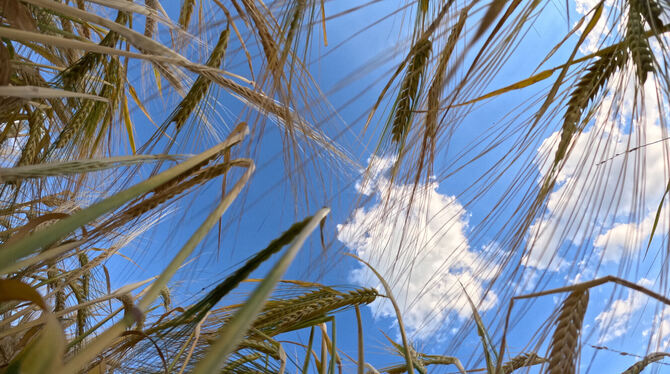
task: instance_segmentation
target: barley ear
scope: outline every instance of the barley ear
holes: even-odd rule
[[[644,27],[642,21],[643,8],[636,1],[630,1],[629,14],[627,26],[626,40],[632,56],[636,69],[636,74],[641,84],[645,83],[648,73],[654,72],[653,59],[653,55],[644,31]]]
[[[519,369],[524,367],[528,367],[547,362],[545,358],[540,357],[534,353],[525,353],[514,357],[504,364],[503,363],[502,370],[503,374],[510,374]]]
[[[185,0],[182,5],[179,16],[178,21],[181,27],[185,30],[187,30],[191,20],[195,4],[195,0]]]
[[[551,343],[550,348],[549,365],[547,373],[552,374],[568,374],[575,373],[576,365],[578,357],[579,340],[584,317],[586,312],[589,298],[589,294],[588,289],[578,289],[570,294],[562,304],[557,321],[557,325]]]
[[[432,48],[432,43],[427,39],[422,39],[416,43],[413,49],[415,51],[410,63],[406,74],[401,85],[395,105],[395,109],[391,127],[392,141],[398,145],[401,152],[404,147],[405,140],[410,128],[413,112],[419,99],[419,85],[425,72],[426,66],[429,59]]]

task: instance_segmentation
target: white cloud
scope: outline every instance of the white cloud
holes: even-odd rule
[[[603,12],[596,25],[587,36],[584,42],[580,47],[580,52],[584,54],[594,53],[600,49],[603,42],[603,38],[611,34],[614,26],[621,29],[625,26],[626,22],[621,22],[617,19],[610,18],[606,16],[609,11],[621,12],[614,0],[607,0],[604,5],[606,10]],[[579,33],[583,32],[595,14],[592,11],[602,0],[575,0],[576,11],[580,16],[585,18],[580,27]]]
[[[419,185],[413,205],[408,214],[405,208],[412,190],[412,185],[402,185],[390,182],[386,175],[392,164],[391,160],[375,158],[371,161],[375,168],[368,184],[356,186],[360,192],[376,198],[370,207],[356,209],[347,222],[338,226],[338,239],[357,255],[372,264],[388,281],[403,313],[403,319],[409,332],[419,338],[426,338],[438,331],[448,317],[470,318],[471,312],[461,284],[465,286],[468,294],[477,305],[481,300],[480,313],[495,306],[497,298],[493,291],[484,296],[486,284],[500,270],[496,264],[483,263],[481,253],[501,250],[492,245],[480,251],[475,251],[470,248],[466,235],[468,223],[466,212],[455,197],[441,194],[437,190],[438,184]],[[367,268],[360,266],[349,274],[352,281],[360,285],[380,287],[378,282]],[[390,302],[382,300],[370,306],[381,317],[396,317]]]
[[[632,316],[644,306],[647,300],[647,296],[633,290],[628,290],[628,296],[624,299],[618,299],[612,302],[609,308],[596,316],[595,320],[601,335],[598,340],[598,344],[602,344],[624,335],[628,332],[629,324]],[[643,278],[637,283],[644,287],[650,287],[653,283],[651,280]]]
[[[13,128],[8,134],[8,136],[0,148],[0,166],[7,167],[13,167],[19,159],[21,154],[21,151],[28,137],[28,125],[27,121],[14,121]],[[4,131],[5,127],[3,126],[2,130]]]
[[[559,271],[567,262],[562,257],[571,245],[577,246],[592,244],[602,254],[604,261],[619,261],[624,256],[633,254],[645,245],[667,182],[666,163],[668,159],[668,143],[661,140],[667,135],[660,123],[654,80],[650,76],[644,87],[644,117],[638,119],[640,96],[636,100],[632,82],[628,82],[627,88],[623,93],[617,85],[623,79],[636,79],[631,72],[620,72],[610,79],[613,93],[604,98],[601,108],[594,116],[591,125],[574,141],[571,152],[557,178],[557,188],[549,195],[545,215],[530,226],[528,239],[534,250],[525,257],[531,267]],[[542,178],[548,173],[561,132],[555,132],[545,140],[539,148],[537,160],[549,160],[537,164]],[[630,152],[625,152],[639,146],[643,147]]]
[[[653,326],[643,332],[643,336],[650,336],[651,349],[654,351],[667,351],[670,347],[670,306],[666,306],[653,318]]]

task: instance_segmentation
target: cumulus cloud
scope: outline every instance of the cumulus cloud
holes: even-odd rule
[[[667,351],[670,347],[670,307],[666,306],[654,317],[652,327],[643,332],[643,336],[649,337],[653,352],[654,351]]]
[[[592,246],[603,255],[604,261],[617,261],[640,250],[648,239],[658,206],[662,198],[666,184],[666,165],[668,158],[668,143],[664,141],[667,131],[663,129],[659,119],[659,111],[653,79],[647,79],[642,97],[631,88],[622,93],[614,86],[611,94],[604,98],[601,108],[585,131],[574,142],[571,152],[557,178],[557,188],[549,195],[545,215],[532,224],[528,238],[534,249],[526,257],[528,265],[539,269],[560,270],[568,261],[560,256],[566,253],[570,246]],[[538,161],[538,168],[542,177],[548,173],[561,132],[555,132],[545,140],[539,148],[537,160],[551,160],[547,162]],[[610,80],[612,86],[626,79],[635,79],[634,74],[625,71],[619,73]],[[644,103],[645,115],[639,117],[640,103]],[[633,87],[633,83],[629,82],[627,87]]]
[[[412,185],[399,184],[390,181],[387,175],[393,160],[374,158],[371,162],[375,167],[367,184],[357,184],[358,191],[374,199],[372,203],[355,211],[346,223],[338,225],[338,239],[354,253],[374,266],[392,286],[392,291],[400,306],[408,332],[419,339],[431,336],[450,318],[465,318],[472,315],[461,283],[482,312],[491,309],[496,303],[497,298],[494,292],[485,293],[486,285],[499,270],[498,265],[482,263],[483,254],[501,250],[492,245],[477,251],[470,248],[467,236],[468,222],[467,213],[455,197],[439,193],[437,183],[422,184],[418,186],[414,203],[408,213],[406,205],[412,192]],[[367,268],[361,266],[351,271],[350,278],[356,284],[376,287],[381,290],[379,282]],[[370,305],[378,317],[394,317],[395,313],[389,301],[383,300]]]
[[[603,344],[621,336],[625,335],[628,330],[630,321],[632,316],[643,307],[648,299],[647,296],[633,290],[629,290],[626,298],[613,301],[609,308],[597,315],[595,319],[597,327],[600,332],[600,336],[598,340],[598,344]],[[651,280],[643,278],[637,283],[644,287],[650,287],[653,283]],[[667,332],[670,332],[668,328]]]

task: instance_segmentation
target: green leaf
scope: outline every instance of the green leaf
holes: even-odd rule
[[[650,235],[647,248],[645,252],[645,256],[649,249],[659,222],[662,209],[666,197],[670,191],[670,181],[669,181],[667,186],[662,197],[656,212],[655,218],[653,224]]]
[[[221,365],[235,349],[265,304],[276,284],[288,268],[309,235],[329,212],[329,208],[322,208],[313,217],[302,231],[298,234],[293,243],[242,306],[233,316],[230,321],[219,330],[219,337],[202,360],[197,364],[193,372],[195,374],[204,374],[216,372]]]
[[[491,373],[495,373],[495,369],[497,364],[498,359],[492,344],[491,345],[491,340],[480,316],[474,303],[468,294],[463,284],[459,282],[459,283],[463,289],[465,295],[471,308],[475,322],[477,326],[477,331],[482,343],[483,348],[488,372]]]

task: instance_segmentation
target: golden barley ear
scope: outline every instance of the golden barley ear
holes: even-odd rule
[[[157,24],[156,19],[152,14],[152,16],[146,16],[144,35],[150,38],[153,37],[156,30],[156,26]],[[157,9],[157,0],[145,0],[145,6],[149,9],[156,11]]]
[[[587,309],[589,298],[589,292],[587,288],[575,290],[566,298],[562,304],[556,325],[556,329],[552,338],[550,349],[549,364],[547,373],[552,374],[568,374],[575,373],[576,365],[579,354],[579,340],[582,328],[584,317]]]
[[[353,306],[369,304],[376,299],[379,295],[375,289],[362,288],[345,293],[339,292],[329,288],[306,294],[294,299],[283,300],[279,303],[270,305],[254,323],[253,327],[263,331],[270,336],[300,328],[309,327],[314,320],[321,318],[334,311]]]
[[[519,369],[545,363],[548,360],[533,353],[525,353],[516,356],[511,359],[502,366],[502,370],[503,374],[510,374]]]
[[[670,357],[670,354],[663,352],[655,352],[648,355],[641,360],[635,363],[621,374],[638,374],[642,372],[649,364],[659,361],[666,357]]]

